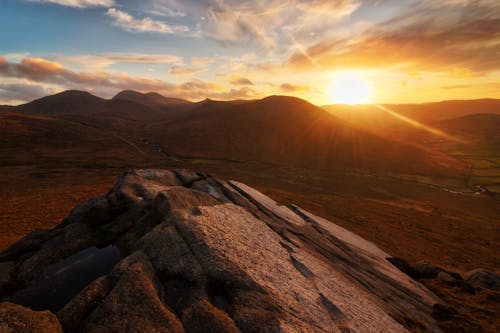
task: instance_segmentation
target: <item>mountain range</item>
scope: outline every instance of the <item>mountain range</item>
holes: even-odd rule
[[[6,108],[0,113],[4,124],[2,130],[4,134],[3,149],[8,149],[11,140],[17,144],[22,143],[29,149],[41,152],[69,144],[78,149],[94,150],[96,154],[105,153],[109,144],[109,151],[116,151],[117,145],[126,151],[125,155],[136,155],[155,147],[144,147],[143,142],[152,142],[168,156],[262,162],[271,164],[314,168],[326,170],[348,170],[366,172],[420,174],[461,177],[466,173],[466,164],[437,150],[412,142],[391,139],[366,130],[301,99],[284,96],[272,96],[258,100],[240,101],[216,101],[210,100],[194,103],[179,99],[164,97],[158,94],[123,91],[108,100],[80,91],[68,91],[45,97],[22,105]]]

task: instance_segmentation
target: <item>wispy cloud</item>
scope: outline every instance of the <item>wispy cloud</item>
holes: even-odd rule
[[[182,25],[171,25],[164,22],[147,17],[140,19],[134,17],[128,13],[115,8],[111,8],[107,10],[106,15],[113,19],[113,24],[127,31],[132,32],[153,32],[167,34],[172,34],[176,32],[185,32],[189,31],[189,27]]]
[[[253,86],[254,84],[252,81],[245,77],[243,77],[237,74],[233,74],[229,80],[230,84],[238,86]]]
[[[21,102],[32,100],[46,95],[54,93],[54,91],[44,85],[38,84],[28,83],[0,83],[0,101],[5,104],[17,104]]]
[[[287,83],[282,83],[280,86],[280,90],[286,93],[290,93],[308,91],[312,88],[306,85],[295,84]]]
[[[50,3],[65,6],[78,8],[99,7],[111,7],[115,5],[115,1],[113,0],[29,0],[33,2],[46,3]]]
[[[180,63],[184,60],[179,56],[168,54],[156,54],[134,53],[105,53],[103,54],[85,54],[62,56],[47,56],[46,58],[53,61],[81,66],[91,69],[105,69],[114,64],[165,64]]]
[[[186,76],[191,76],[202,72],[207,70],[201,67],[192,67],[180,65],[175,65],[170,68],[169,73],[173,75]]]
[[[446,2],[425,1],[410,7],[406,11],[387,21],[371,27],[359,35],[336,38],[327,37],[299,52],[294,53],[286,63],[296,69],[308,70],[318,66],[329,69],[352,67],[373,68],[400,65],[410,71],[421,70],[441,70],[463,68],[474,71],[499,70],[500,66],[498,59],[500,52],[500,3],[489,1],[444,1]]]
[[[154,7],[160,4],[167,9],[166,12],[186,14],[186,18],[194,18],[198,35],[216,42],[226,47],[242,47],[246,49],[252,48],[260,51],[269,52],[276,50],[281,51],[286,44],[290,44],[289,35],[293,35],[299,42],[306,42],[312,38],[311,31],[321,29],[321,31],[315,31],[318,35],[327,31],[341,19],[350,15],[360,6],[360,1],[354,0],[290,0],[286,1],[278,0],[208,0],[204,1],[192,0],[147,0],[143,7]]]

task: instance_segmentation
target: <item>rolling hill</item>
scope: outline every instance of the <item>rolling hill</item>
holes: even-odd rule
[[[435,123],[436,126],[451,133],[455,133],[470,137],[480,138],[497,141],[500,139],[500,113],[498,114],[478,113],[445,120]]]
[[[46,132],[57,133],[58,141],[62,144],[71,142],[74,148],[85,146],[87,152],[96,144],[96,151],[107,151],[106,156],[112,156],[117,139],[135,154],[140,153],[147,160],[149,154],[157,154],[151,146],[141,148],[142,142],[159,144],[168,155],[195,158],[264,162],[270,164],[333,170],[367,171],[371,172],[461,176],[465,171],[465,164],[444,154],[417,146],[386,139],[360,129],[301,99],[283,96],[272,96],[259,100],[226,102],[207,100],[202,102],[153,106],[150,99],[163,99],[159,94],[143,94],[127,91],[121,93],[111,100],[102,99],[85,92],[68,91],[15,107],[11,113],[4,113],[3,117],[31,130],[31,146],[54,146],[47,138]],[[57,131],[57,124],[66,129],[76,127],[72,130]],[[45,122],[50,124],[50,130],[43,129]],[[132,96],[136,101],[125,100],[126,96]],[[18,131],[11,131],[10,135],[14,137]],[[46,121],[37,123],[36,118]]]
[[[172,155],[239,160],[252,160],[274,164],[307,167],[324,169],[375,170],[381,172],[396,172],[442,174],[455,175],[463,170],[463,165],[452,158],[440,153],[426,150],[418,146],[388,140],[358,129],[346,122],[303,100],[284,96],[272,96],[260,100],[237,104],[212,101],[200,105],[176,120],[168,124],[168,131],[163,125],[151,127],[152,134]]]
[[[480,113],[487,113],[500,114],[500,99],[479,99],[475,100],[455,100],[436,102],[432,103],[412,104],[385,105],[413,119],[426,123],[430,123],[453,118]]]

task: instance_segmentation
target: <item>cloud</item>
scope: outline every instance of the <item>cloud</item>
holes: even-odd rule
[[[360,1],[344,0],[338,0],[334,1],[330,0],[303,0],[298,2],[297,7],[305,11],[336,12],[340,16],[346,15],[351,13],[361,5]]]
[[[231,89],[228,91],[216,94],[214,94],[214,98],[223,99],[223,100],[240,99],[245,99],[256,98],[256,96],[258,96],[254,90],[248,87],[242,87],[244,88],[236,89]]]
[[[289,93],[301,91],[308,91],[312,89],[310,87],[305,85],[301,85],[286,83],[282,83],[280,86],[280,90]]]
[[[216,58],[206,57],[194,57],[190,59],[190,61],[191,65],[196,66],[207,66],[217,62],[217,60]]]
[[[3,103],[11,104],[16,104],[19,102],[32,100],[53,93],[51,89],[46,88],[45,86],[36,84],[20,83],[0,83],[0,100]]]
[[[229,82],[233,85],[240,86],[252,86],[255,84],[247,78],[234,74],[231,78]]]
[[[274,48],[274,42],[267,35],[262,25],[257,24],[246,15],[241,12],[235,11],[230,7],[225,5],[221,2],[218,6],[209,8],[209,14],[207,19],[203,26],[203,35],[212,39],[226,46],[243,45],[241,44],[254,45],[254,42],[267,49]]]
[[[7,62],[4,58],[0,58],[0,74],[4,74],[5,76],[20,77],[32,80],[44,80],[48,78],[63,72],[63,68],[60,64],[39,58],[26,58],[22,59],[21,63],[17,64]]]
[[[170,25],[162,21],[152,19],[148,17],[140,19],[135,18],[131,15],[123,11],[119,10],[115,8],[109,8],[106,13],[107,16],[113,19],[113,24],[127,31],[132,32],[153,32],[167,34],[172,34],[176,32],[185,32],[189,31],[189,27],[182,25]]]
[[[29,0],[33,2],[46,3],[50,3],[65,6],[78,8],[99,7],[111,7],[115,5],[115,1],[113,0]]]
[[[100,71],[78,73],[67,69],[58,63],[38,58],[25,58],[19,63],[6,62],[5,59],[0,57],[0,75],[2,76],[21,79],[25,79],[40,83],[46,83],[55,84],[67,87],[78,87],[88,89],[101,86],[118,88],[143,89],[150,89],[152,90],[165,88],[164,82],[157,80],[131,77],[123,73],[108,73]]]
[[[191,67],[175,65],[170,68],[169,73],[169,74],[183,76],[189,76],[197,74],[201,72],[205,71],[205,69],[200,67]]]
[[[198,79],[192,79],[183,83],[177,84],[166,82],[161,80],[137,77],[132,77],[124,73],[109,73],[101,71],[91,72],[76,72],[65,68],[58,63],[38,58],[25,58],[18,62],[10,62],[0,56],[0,76],[12,80],[18,80],[10,86],[4,84],[2,95],[3,100],[12,100],[24,96],[23,100],[28,101],[32,96],[40,97],[42,90],[36,90],[35,86],[55,87],[59,90],[75,89],[88,91],[103,96],[110,96],[121,90],[129,89],[146,92],[155,91],[166,95],[190,99],[203,99],[208,97],[218,99],[247,98],[258,96],[257,92],[247,87],[239,89],[231,89],[220,83],[205,81]],[[22,85],[28,85],[22,94]]]
[[[86,55],[86,54],[63,56],[47,56],[48,59],[70,64],[82,65],[83,67],[93,69],[104,69],[112,65],[122,63],[133,64],[161,64],[180,63],[184,60],[178,56],[167,54],[153,54],[131,53],[106,53],[104,54]]]
[[[195,0],[145,0],[142,7],[146,11],[152,7],[162,5],[169,12],[186,14],[186,18],[195,20],[194,24],[197,35],[214,41],[226,47],[241,47],[261,52],[286,51],[294,43],[291,38],[300,43],[308,43],[311,39],[310,32],[316,29],[322,29],[315,32],[319,35],[328,32],[338,21],[354,12],[360,5],[360,1],[350,0],[290,0],[286,1],[278,0],[207,0],[203,1]]]
[[[409,8],[407,12],[368,29],[358,36],[335,38],[326,38],[310,46],[304,50],[295,52],[288,60],[286,64],[297,70],[309,70],[313,68],[363,68],[385,67],[398,65],[413,71],[418,70],[445,70],[449,68],[461,68],[465,70],[480,71],[496,70],[500,69],[498,58],[500,51],[500,4],[487,1],[464,2],[460,1],[449,1],[442,3],[426,1],[421,4]]]

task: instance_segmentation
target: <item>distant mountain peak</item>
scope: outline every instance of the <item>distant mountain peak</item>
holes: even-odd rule
[[[155,92],[144,93],[132,90],[123,90],[114,96],[111,100],[126,100],[135,102],[150,106],[174,105],[177,104],[186,104],[191,102],[183,99],[167,97]]]

